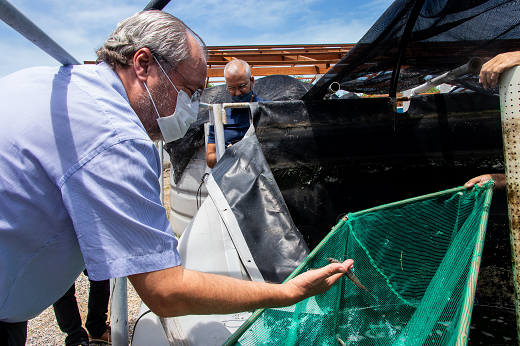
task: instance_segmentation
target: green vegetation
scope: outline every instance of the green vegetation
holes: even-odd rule
[[[440,88],[441,87],[438,86],[434,87],[424,92],[425,93],[438,93],[440,92]]]
[[[292,75],[289,77],[292,77],[297,79],[303,82],[308,83],[310,83],[314,80],[311,78],[304,78],[304,76],[302,75]]]

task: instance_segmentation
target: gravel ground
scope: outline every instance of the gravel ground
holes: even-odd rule
[[[52,306],[35,318],[29,321],[28,326],[28,336],[26,345],[31,346],[42,345],[51,346],[64,345],[66,336],[59,328],[57,324]],[[83,327],[86,319],[89,287],[89,283],[88,279],[85,275],[81,274],[76,281],[76,297],[78,302],[78,306],[83,322]],[[130,340],[137,316],[141,300],[128,280],[128,311],[129,333],[129,340]],[[90,345],[105,345],[107,344],[91,342]],[[110,318],[110,307],[109,309],[109,320]]]
[[[38,346],[42,345],[49,346],[53,346],[64,345],[66,334],[61,332],[57,324],[52,306],[44,311],[38,316],[28,322],[27,339],[27,346]],[[83,322],[83,328],[86,319],[89,287],[89,283],[88,279],[85,275],[81,274],[76,281],[76,298],[78,302],[78,306]],[[128,312],[129,334],[130,341],[136,320],[141,300],[128,280]],[[166,210],[169,210],[169,193],[170,189],[169,178],[170,171],[167,165],[164,174],[164,203]],[[99,345],[107,345],[104,343],[99,343],[91,342],[90,346]],[[108,318],[110,319],[110,306],[109,308]]]

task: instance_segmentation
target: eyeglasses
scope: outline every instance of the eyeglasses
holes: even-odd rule
[[[233,93],[238,89],[242,92],[247,90],[248,83],[237,86],[227,86],[227,90],[232,93]]]
[[[195,89],[195,91],[192,95],[191,98],[191,102],[196,102],[200,100],[202,94],[202,90],[200,88],[198,89],[193,86],[181,73],[174,68],[175,71],[194,89]]]
[[[192,94],[191,98],[191,102],[196,102],[200,100],[202,94],[202,90],[200,88],[198,89],[193,86],[181,73],[174,68],[173,69],[196,91]],[[160,68],[168,79],[175,89],[176,91],[177,89],[164,70],[156,57],[153,55],[154,58]]]

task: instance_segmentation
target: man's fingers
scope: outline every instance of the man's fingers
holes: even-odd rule
[[[501,73],[510,68],[515,66],[520,65],[520,52],[517,51],[499,54],[492,59],[484,64],[481,69],[481,72],[479,76],[479,81],[483,86],[484,88],[488,88],[489,86],[496,87],[498,84],[499,77]]]
[[[498,79],[501,72],[502,72],[501,69],[498,69],[498,73],[497,71],[494,71],[491,75],[490,79],[490,83],[489,83],[494,89],[498,84]]]
[[[480,187],[482,187],[484,183],[485,183],[491,179],[492,179],[492,176],[489,174],[483,174],[485,175],[478,176],[469,180],[469,181],[465,183],[465,185],[467,188],[471,188],[472,187],[476,184]]]
[[[490,86],[495,87],[498,82],[498,78],[500,74],[503,70],[502,66],[501,68],[502,60],[500,59],[494,58],[483,65],[480,73],[479,80],[486,89]]]
[[[332,285],[337,283],[343,276],[343,275],[347,273],[349,269],[351,269],[353,266],[354,261],[352,259],[348,259],[342,263],[333,263],[328,265],[328,267],[331,267],[331,272],[329,279]]]
[[[341,278],[353,265],[354,261],[350,259],[340,263],[333,263],[321,268],[306,272],[289,281],[294,287],[306,297],[311,296],[325,292],[337,282],[341,279]]]
[[[333,263],[328,266],[329,267],[331,268],[331,276],[336,274],[339,273],[343,274],[347,273],[348,270],[353,267],[353,265],[354,261],[352,259],[348,259],[342,263]]]
[[[346,273],[338,273],[329,277],[329,279],[332,285],[336,284],[345,274]]]

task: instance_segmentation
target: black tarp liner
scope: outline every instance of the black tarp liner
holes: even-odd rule
[[[500,121],[499,100],[497,96],[485,96],[472,92],[414,96],[408,113],[392,113],[388,98],[273,102],[259,103],[258,111],[255,118],[256,132],[261,148],[281,190],[294,222],[311,248],[327,233],[340,215],[460,185],[472,177],[484,173],[503,171],[502,137]]]
[[[473,155],[487,155],[490,151],[501,156],[502,146],[499,105],[499,98],[495,96],[485,96],[472,92],[424,95],[413,97],[409,111],[405,113],[393,113],[388,98],[304,101],[294,101],[274,103],[260,103],[256,131],[265,156],[271,169],[286,168],[369,163],[373,165],[385,165],[387,161],[414,161],[421,160]]]
[[[212,171],[212,176],[224,195],[235,216],[257,266],[267,282],[282,283],[289,275],[303,260],[309,253],[309,248],[293,222],[283,198],[261,150],[256,136],[253,135],[244,139],[226,150],[224,154]]]
[[[209,120],[209,110],[199,109],[198,120],[191,124],[185,136],[179,140],[166,144],[165,147],[170,156],[171,163],[174,170],[174,183],[178,182],[183,172],[197,148],[204,144],[204,129],[203,124]],[[308,83],[304,83],[293,77],[282,75],[273,75],[258,79],[254,83],[254,92],[261,98],[268,100],[275,101],[296,100],[302,97],[312,86]],[[231,103],[231,97],[224,84],[214,87],[208,88],[202,93],[201,102],[212,104]]]
[[[402,37],[414,5],[424,0],[396,0],[355,46],[334,66],[315,85],[302,99],[307,100],[322,99],[330,83],[339,81],[342,90],[371,94],[389,94],[393,68],[397,65],[399,48],[403,42],[404,48],[397,90],[404,91],[425,83],[430,78],[466,64],[473,57],[478,57],[485,61],[500,53],[511,51],[520,50],[520,0],[426,0],[413,27],[410,37]],[[456,80],[454,84],[483,93],[496,93],[497,90],[484,90],[478,82],[478,75],[466,75]]]

